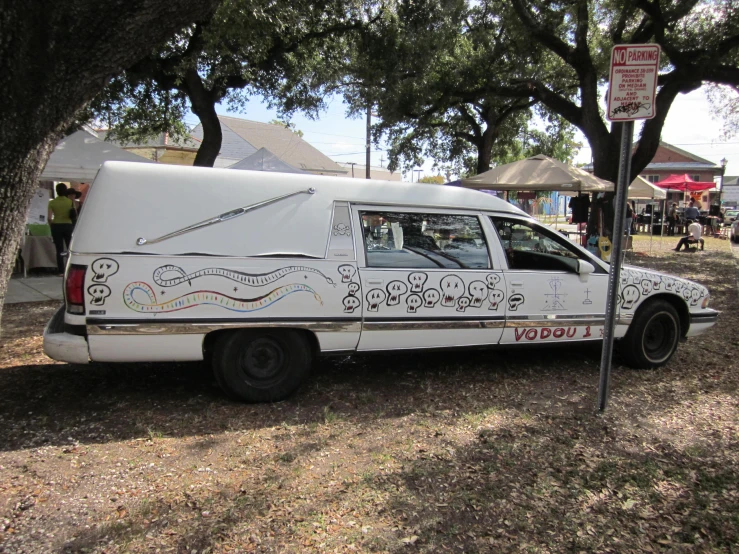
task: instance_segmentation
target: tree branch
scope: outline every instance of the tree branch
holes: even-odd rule
[[[481,140],[482,134],[481,127],[475,118],[469,113],[464,104],[459,104],[461,105],[456,106],[457,111],[468,124],[472,129],[477,141]]]
[[[523,0],[510,0],[511,4],[519,17],[526,27],[528,31],[534,38],[560,57],[564,60],[569,63],[574,51],[569,45],[554,34],[551,30],[547,29],[539,23],[524,4]]]
[[[701,87],[701,81],[681,82],[677,78],[660,88],[656,98],[656,114],[654,118],[645,121],[638,145],[632,157],[632,168],[630,180],[636,177],[653,158],[658,148],[662,129],[669,110],[677,95],[681,93],[686,93]]]
[[[561,116],[566,120],[577,127],[581,127],[583,122],[583,110],[573,102],[556,93],[539,81],[527,81],[533,96],[539,100],[550,109]]]

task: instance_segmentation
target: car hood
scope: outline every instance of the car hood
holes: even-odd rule
[[[624,266],[621,270],[619,304],[626,310],[635,309],[642,302],[649,297],[658,294],[669,293],[681,296],[689,307],[691,311],[700,310],[704,299],[710,295],[707,288],[690,280],[651,270],[633,266]]]

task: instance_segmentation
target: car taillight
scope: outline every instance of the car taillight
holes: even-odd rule
[[[66,304],[68,313],[81,315],[85,314],[84,297],[84,283],[87,266],[79,265],[71,265],[66,276],[65,289]]]

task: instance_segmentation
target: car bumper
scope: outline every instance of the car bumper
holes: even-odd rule
[[[78,364],[85,364],[89,363],[89,353],[87,340],[84,336],[80,336],[65,332],[64,316],[65,310],[63,305],[54,315],[49,322],[44,330],[43,345],[43,350],[46,355],[54,360]]]
[[[690,337],[699,335],[703,333],[713,326],[717,321],[719,311],[709,309],[708,310],[704,310],[698,313],[690,313],[690,324],[688,332],[685,336]]]

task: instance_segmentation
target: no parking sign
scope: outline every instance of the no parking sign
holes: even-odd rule
[[[612,121],[633,121],[639,119],[651,119],[656,115],[655,100],[660,54],[660,46],[650,44],[640,44],[638,45],[623,45],[615,46],[612,50],[610,77],[610,84],[608,94],[607,118]]]

